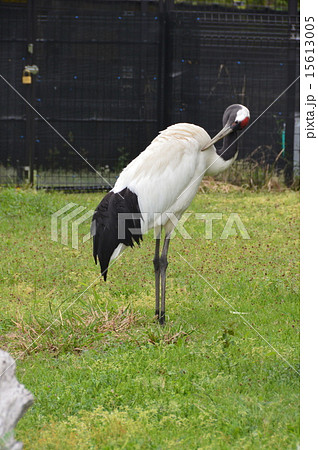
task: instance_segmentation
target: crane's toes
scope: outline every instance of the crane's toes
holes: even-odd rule
[[[162,311],[159,317],[159,321],[160,325],[165,325],[165,313],[163,312]]]

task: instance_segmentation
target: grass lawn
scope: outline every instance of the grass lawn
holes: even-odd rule
[[[183,226],[193,239],[184,239],[177,233],[170,246],[167,288],[167,325],[161,328],[154,320],[154,279],[152,261],[155,246],[151,233],[145,237],[140,249],[127,249],[109,271],[107,284],[98,278],[99,268],[93,263],[90,240],[76,249],[51,240],[51,214],[71,202],[89,209],[95,209],[103,194],[70,194],[35,192],[28,190],[4,189],[0,191],[1,216],[0,225],[2,261],[0,271],[1,289],[0,346],[17,358],[17,377],[34,395],[37,400],[17,426],[16,437],[24,442],[25,449],[268,449],[296,449],[299,441],[299,347],[299,193],[291,191],[277,192],[254,192],[230,189],[198,194],[189,209],[192,214]],[[220,239],[231,213],[237,213],[251,238],[245,240],[239,232],[230,234],[227,239]],[[223,218],[213,221],[213,239],[205,239],[206,226],[195,213],[221,213]],[[84,236],[90,228],[88,221],[80,226],[80,236]]]

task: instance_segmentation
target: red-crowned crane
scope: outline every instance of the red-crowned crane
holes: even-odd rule
[[[105,196],[96,209],[92,220],[93,252],[95,262],[99,261],[102,274],[106,282],[107,273],[110,262],[117,258],[127,246],[133,247],[135,243],[140,244],[143,234],[153,228],[156,240],[154,261],[156,299],[155,313],[162,325],[165,321],[165,296],[167,256],[171,233],[184,212],[190,204],[196,193],[204,175],[215,175],[227,169],[237,157],[237,132],[248,124],[250,116],[249,110],[243,105],[235,104],[228,107],[223,114],[223,129],[212,139],[202,127],[188,123],[180,123],[170,126],[159,134],[144,151],[123,169],[113,189]],[[165,232],[163,249],[160,257],[160,240],[163,228]],[[222,149],[216,149],[214,144],[224,137]]]

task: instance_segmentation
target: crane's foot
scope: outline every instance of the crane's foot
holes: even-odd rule
[[[165,325],[165,313],[163,312],[162,311],[159,317],[159,321],[160,325]]]

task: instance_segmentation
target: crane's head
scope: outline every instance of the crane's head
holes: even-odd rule
[[[244,127],[248,125],[250,117],[250,113],[248,109],[244,106],[239,104],[233,104],[228,107],[225,111],[223,115],[223,127],[221,131],[217,135],[213,137],[210,144],[214,144],[229,134],[238,131],[242,130]]]

